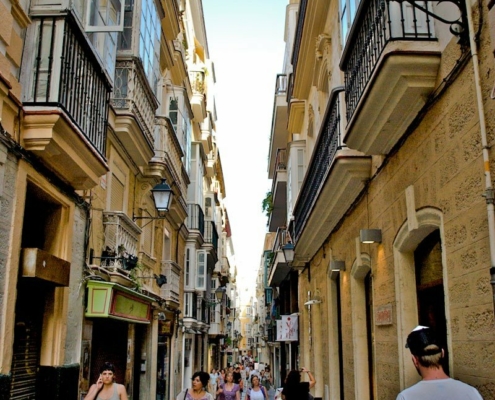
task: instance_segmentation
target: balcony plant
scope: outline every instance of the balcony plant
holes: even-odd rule
[[[262,202],[262,211],[266,213],[264,214],[269,218],[273,210],[273,199],[272,192],[270,191],[268,192],[267,192],[265,197]]]

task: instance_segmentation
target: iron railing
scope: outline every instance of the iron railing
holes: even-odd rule
[[[202,71],[189,71],[189,79],[191,84],[191,88],[193,92],[193,94],[199,94],[203,95],[205,92],[205,73]]]
[[[362,3],[346,43],[340,66],[345,75],[345,89],[346,113],[347,121],[350,121],[365,90],[371,78],[384,49],[389,42],[400,40],[415,41],[436,40],[430,16],[405,2],[398,2],[387,0],[370,0]],[[419,1],[424,8],[431,11],[430,1]]]
[[[343,92],[344,87],[338,87],[332,91],[328,105],[314,151],[313,156],[300,192],[298,196],[298,200],[294,210],[294,216],[293,233],[292,238],[296,244],[304,228],[318,197],[322,187],[327,177],[336,154],[339,149],[343,147],[340,122],[341,118],[340,113],[340,106],[339,93]]]
[[[216,252],[218,248],[218,235],[214,221],[206,221],[205,228],[205,232],[204,237],[205,243],[211,243],[214,248]]]
[[[108,104],[111,90],[111,86],[102,68],[71,13],[64,16],[33,18],[33,24],[36,40],[33,68],[28,67],[30,77],[27,89],[27,98],[23,105],[30,106],[59,106],[79,129],[101,156],[105,157],[105,149],[107,133]]]
[[[186,225],[189,230],[198,230],[202,236],[205,236],[205,225],[204,214],[202,209],[200,205],[196,204],[188,204],[188,213]]]
[[[148,82],[141,60],[136,57],[119,57],[116,64],[114,83],[114,90],[111,100],[111,104],[115,109],[128,111],[136,118],[142,129],[149,144],[153,147],[154,139],[153,134],[154,130],[155,112],[158,107],[158,102]]]
[[[105,239],[104,247],[119,254],[123,252],[135,256],[138,252],[138,243],[140,235],[142,232],[141,228],[128,216],[124,212],[118,211],[103,211],[103,223]]]

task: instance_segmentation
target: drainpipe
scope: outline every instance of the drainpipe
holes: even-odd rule
[[[485,180],[485,192],[483,195],[486,201],[488,218],[488,227],[490,250],[490,261],[491,265],[490,270],[494,309],[495,313],[495,220],[494,203],[495,199],[490,170],[490,162],[488,150],[486,127],[485,118],[484,107],[482,99],[482,91],[480,81],[479,63],[477,45],[475,41],[475,33],[472,16],[471,0],[465,0],[468,24],[470,45],[473,65],[477,105],[479,117],[483,159]]]

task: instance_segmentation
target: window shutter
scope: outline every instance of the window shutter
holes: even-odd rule
[[[124,201],[124,184],[117,178],[115,174],[112,174],[111,200],[110,203],[111,211],[123,211]]]

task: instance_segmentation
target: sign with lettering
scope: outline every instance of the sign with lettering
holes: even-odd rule
[[[375,325],[381,326],[386,325],[392,325],[393,323],[393,307],[391,303],[385,305],[377,307],[375,313]]]

